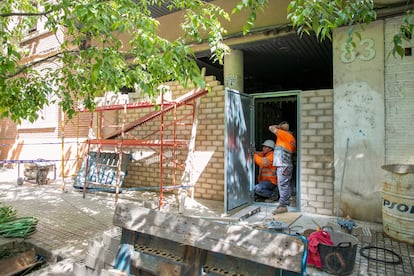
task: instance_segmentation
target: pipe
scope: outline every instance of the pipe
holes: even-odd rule
[[[65,133],[64,135],[65,127],[65,114],[62,107],[61,116],[62,120],[61,121],[61,176],[62,178],[61,189],[63,193],[65,190]]]

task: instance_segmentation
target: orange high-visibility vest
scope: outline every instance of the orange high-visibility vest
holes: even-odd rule
[[[259,167],[258,181],[260,182],[265,180],[269,181],[275,185],[277,185],[276,167],[272,165],[273,161],[273,151],[270,151],[264,156],[263,152],[259,152],[254,154],[254,160],[255,162]]]

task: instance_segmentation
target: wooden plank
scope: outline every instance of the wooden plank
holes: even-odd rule
[[[301,213],[297,212],[288,212],[286,213],[278,214],[273,216],[274,220],[277,221],[286,223],[289,227],[290,226],[301,217]]]
[[[199,218],[187,217],[180,214],[157,211],[138,206],[133,203],[117,203],[113,220],[114,225],[133,231],[171,240],[181,244],[197,247],[201,249],[249,260],[257,263],[295,272],[302,272],[302,259],[305,247],[303,242],[299,236],[293,236],[282,233],[275,233],[258,229],[253,229],[244,225],[229,225]]]

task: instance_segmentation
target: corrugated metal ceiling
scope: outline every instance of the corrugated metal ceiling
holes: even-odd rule
[[[273,91],[299,89],[302,90],[332,88],[332,46],[331,41],[327,40],[322,42],[318,41],[314,35],[310,36],[306,35],[300,37],[295,33],[291,33],[284,36],[271,38],[264,40],[249,43],[234,45],[231,48],[243,51],[244,61],[244,84],[246,93],[256,93],[262,91]],[[215,74],[219,80],[223,82],[223,67],[217,64],[213,64],[209,59],[208,52],[198,53],[199,63],[199,67],[206,67],[208,75]]]
[[[254,93],[258,91],[271,91],[289,89],[311,89],[332,88],[332,46],[330,41],[326,40],[322,42],[318,41],[314,35],[310,36],[305,35],[300,37],[293,32],[283,36],[274,37],[264,40],[236,45],[232,45],[232,48],[242,50],[244,54],[245,82],[245,93]],[[217,79],[223,82],[223,70],[222,66],[212,63],[209,58],[209,51],[197,53],[199,66],[207,69],[206,75],[216,75]],[[154,6],[150,8],[152,15],[156,18],[174,12],[163,6]]]

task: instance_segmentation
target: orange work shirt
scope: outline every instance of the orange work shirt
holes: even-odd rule
[[[282,129],[278,129],[277,133],[277,137],[275,145],[277,147],[281,147],[285,150],[291,153],[294,153],[296,150],[296,140],[294,136],[288,131]]]

